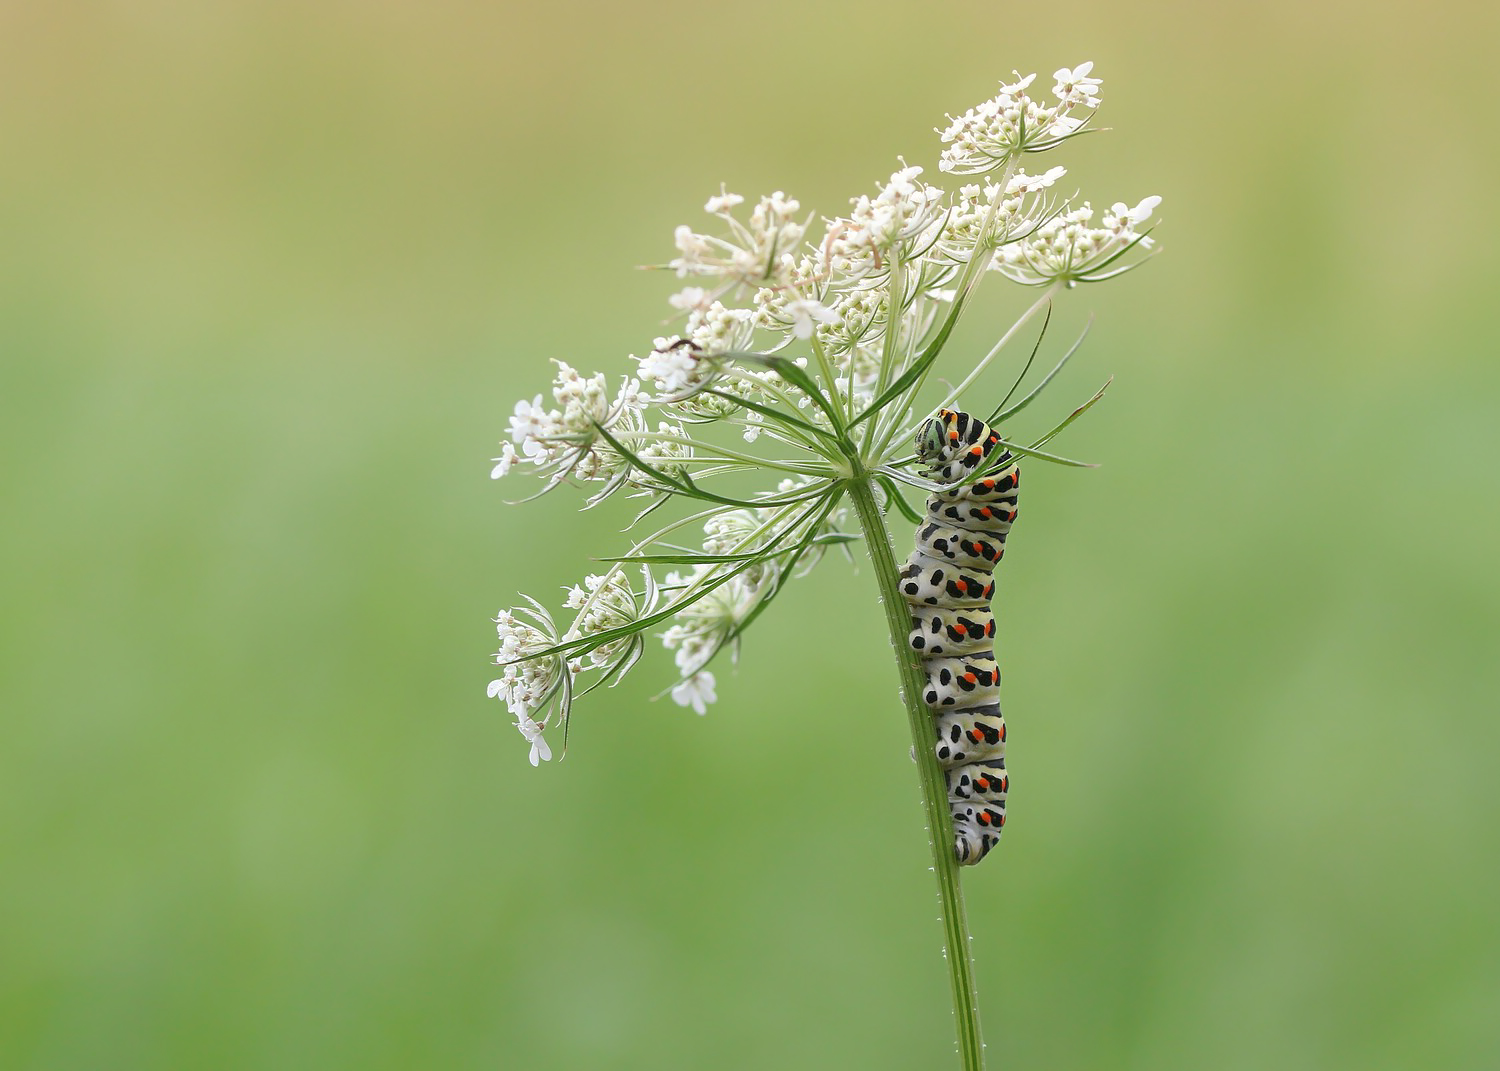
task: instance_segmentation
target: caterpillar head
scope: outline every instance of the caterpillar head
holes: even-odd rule
[[[945,455],[949,449],[949,428],[956,415],[952,411],[943,409],[923,423],[918,430],[915,440],[916,454],[921,467],[930,472],[940,468],[946,461]]]

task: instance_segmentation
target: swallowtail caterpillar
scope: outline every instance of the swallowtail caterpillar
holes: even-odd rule
[[[934,714],[937,759],[945,772],[958,862],[967,866],[979,862],[999,840],[1004,823],[1008,776],[1005,764],[1006,727],[999,705],[1000,672],[994,654],[993,571],[1004,553],[1005,540],[1017,516],[1019,468],[1009,450],[993,453],[1001,438],[988,424],[966,413],[943,409],[921,426],[915,445],[922,474],[950,489],[933,492],[926,504],[927,517],[916,532],[915,549],[900,573],[902,593],[909,605],[913,624],[908,643],[921,656],[925,677],[923,698]]]

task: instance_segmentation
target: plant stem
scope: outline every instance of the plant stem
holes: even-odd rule
[[[924,809],[940,903],[940,921],[944,929],[945,959],[949,972],[959,1051],[964,1071],[983,1071],[984,1057],[968,932],[944,774],[937,762],[932,714],[922,700],[925,677],[918,658],[907,643],[912,619],[899,589],[898,566],[870,476],[858,466],[846,486],[857,512],[876,580],[900,674],[900,682],[920,777]]]

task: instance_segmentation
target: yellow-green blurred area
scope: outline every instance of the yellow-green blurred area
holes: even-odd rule
[[[656,643],[630,679],[576,708],[567,757],[534,770],[502,704],[485,698],[496,611],[529,592],[548,604],[627,543],[624,499],[583,514],[576,489],[512,507],[533,485],[486,478],[514,401],[546,390],[555,358],[617,377],[661,334],[675,277],[633,269],[672,257],[672,234],[723,184],[750,197],[783,188],[820,216],[840,213],[906,159],[937,179],[935,126],[1021,73],[1095,61],[1109,129],[1050,157],[1096,206],[1161,194],[1160,257],[1123,279],[1063,295],[1042,361],[1095,320],[1084,349],[1014,430],[1040,432],[1114,374],[1108,398],[1055,443],[1093,471],[1031,464],[998,598],[1014,784],[1005,843],[965,880],[991,1065],[1009,1069],[1486,1068],[1500,1066],[1500,475],[1494,52],[1500,20],[1485,4],[755,4],[189,3],[144,0],[0,6],[0,1067],[29,1069],[936,1068],[956,1066],[936,905],[905,725],[868,563],[832,554],[759,620],[706,718],[654,697],[675,678]],[[1034,295],[994,278],[938,368],[953,383]],[[963,401],[988,412],[1026,346]]]

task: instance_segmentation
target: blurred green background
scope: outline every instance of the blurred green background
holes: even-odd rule
[[[1002,635],[1016,790],[1002,851],[966,879],[987,1036],[998,1069],[1500,1067],[1500,618],[1496,220],[1495,8],[1474,4],[997,4],[523,5],[142,1],[0,5],[0,628],[0,1065],[9,1068],[933,1068],[956,1066],[917,788],[867,565],[832,556],[762,620],[706,719],[650,697],[672,680],[659,648],[626,685],[579,708],[567,760],[533,770],[503,708],[484,697],[495,612],[523,589],[549,602],[621,543],[626,503],[581,516],[566,492],[520,509],[486,475],[514,399],[545,389],[553,357],[618,375],[657,332],[674,279],[632,269],[671,256],[671,231],[723,183],[749,196],[784,188],[818,213],[838,213],[906,158],[935,172],[935,126],[1010,75],[1095,60],[1111,134],[1082,140],[1061,161],[1095,204],[1161,194],[1163,256],[1125,280],[1068,294],[1055,319],[1060,341],[1095,313],[1094,333],[1031,430],[1116,374],[1109,399],[1067,433],[1066,452],[1106,462],[1090,473],[1033,466],[1002,580]],[[954,369],[1029,299],[998,281],[946,359]],[[847,606],[845,627],[806,637],[806,621]]]

